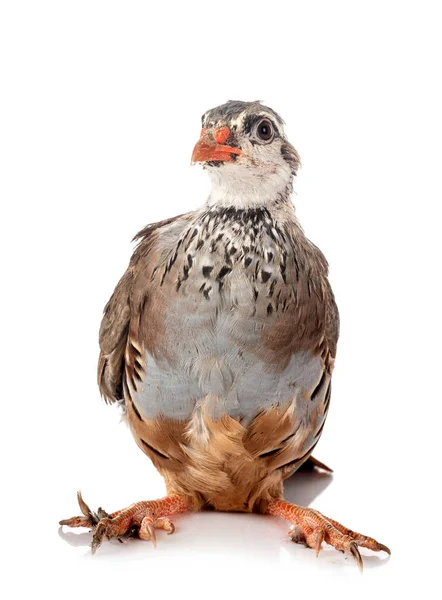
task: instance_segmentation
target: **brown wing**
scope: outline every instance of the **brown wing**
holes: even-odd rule
[[[98,383],[100,391],[106,402],[112,403],[123,399],[125,382],[127,375],[131,380],[140,379],[142,375],[141,346],[138,333],[141,313],[145,304],[144,300],[149,297],[149,290],[144,273],[148,270],[153,257],[153,249],[158,238],[159,230],[182,218],[181,215],[173,218],[149,225],[138,233],[134,239],[140,241],[132,256],[128,269],[120,280],[105,308],[101,324],[99,335],[100,354],[98,364]],[[135,295],[138,301],[133,302]]]
[[[100,353],[98,364],[98,384],[102,395],[107,402],[115,402],[123,398],[122,381],[124,370],[124,355],[131,316],[130,305],[130,298],[133,282],[133,273],[129,268],[121,279],[105,308],[99,334]]]
[[[321,250],[306,238],[304,238],[305,247],[309,249],[309,256],[306,262],[309,264],[308,272],[310,276],[314,277],[321,290],[318,297],[315,293],[309,298],[312,309],[315,302],[319,302],[314,310],[311,314],[315,313],[316,317],[320,314],[322,323],[318,323],[319,330],[323,330],[325,335],[320,347],[326,368],[331,373],[333,369],[334,361],[336,355],[340,324],[339,319],[339,313],[328,277],[328,263]]]
[[[334,295],[328,280],[328,279],[325,280],[326,292],[325,294],[326,298],[326,307],[325,330],[331,356],[334,358],[336,357],[337,344],[339,336],[339,329],[340,325],[338,309],[335,300]]]

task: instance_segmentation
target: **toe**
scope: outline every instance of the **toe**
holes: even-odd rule
[[[391,551],[387,546],[376,541],[375,539],[360,535],[361,534],[355,534],[353,537],[360,547],[364,547],[376,552],[383,551],[390,555],[391,555]]]
[[[364,547],[376,552],[383,551],[390,555],[391,553],[390,549],[385,545],[378,542],[374,539],[370,537],[364,535],[351,530],[347,528],[340,523],[332,519],[328,518],[328,521],[339,531],[343,534],[347,535],[351,538],[357,543],[359,547]]]
[[[156,519],[155,523],[154,524],[156,528],[165,530],[169,535],[174,533],[175,529],[174,523],[167,518],[163,517]]]
[[[308,545],[316,551],[316,557],[318,557],[321,549],[322,543],[325,538],[325,530],[321,527],[317,527],[307,538]]]
[[[73,528],[80,527],[86,527],[90,528],[93,527],[91,520],[84,516],[76,516],[69,519],[60,520],[59,523],[62,526],[68,526]]]

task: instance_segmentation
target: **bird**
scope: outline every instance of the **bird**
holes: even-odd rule
[[[167,496],[159,499],[139,502],[110,514],[102,509],[92,511],[78,492],[81,515],[60,521],[61,525],[93,528],[92,553],[107,539],[131,535],[156,543],[156,528],[174,533],[173,515],[203,509],[265,514],[280,517],[291,524],[290,538],[319,552],[324,542],[352,557],[362,571],[361,547],[390,554],[389,548],[372,538],[353,531],[312,508],[295,505],[284,499],[283,481],[304,465],[325,466],[311,456],[323,431],[330,404],[331,384],[339,332],[339,314],[328,276],[328,264],[322,252],[304,235],[292,199],[294,179],[300,166],[300,155],[286,137],[284,120],[274,110],[260,102],[229,101],[203,113],[201,134],[192,152],[192,164],[201,164],[212,182],[208,199],[196,210],[146,226],[134,238],[137,244],[128,266],[105,307],[99,335],[98,385],[106,403],[120,403],[137,446],[148,456],[165,481]]]

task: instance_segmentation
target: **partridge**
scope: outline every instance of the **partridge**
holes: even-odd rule
[[[78,498],[82,515],[61,521],[62,525],[94,528],[92,552],[106,539],[132,534],[156,543],[155,528],[174,531],[170,516],[207,507],[221,511],[257,512],[281,517],[292,524],[292,539],[319,551],[323,541],[352,556],[361,569],[362,561],[358,546],[390,553],[389,549],[372,538],[352,531],[315,510],[291,504],[283,497],[283,481],[308,461],[321,435],[330,404],[331,382],[339,330],[338,312],[328,278],[328,263],[319,249],[307,239],[297,220],[291,198],[293,180],[301,163],[297,152],[287,139],[282,119],[274,110],[258,102],[230,101],[203,114],[201,135],[193,150],[192,163],[201,163],[210,176],[212,187],[209,198],[200,209],[144,227],[135,237],[138,243],[128,267],[105,308],[99,338],[98,384],[106,402],[124,404],[125,417],[137,444],[166,480],[167,497],[157,500],[139,502],[111,514],[91,511],[79,494]]]

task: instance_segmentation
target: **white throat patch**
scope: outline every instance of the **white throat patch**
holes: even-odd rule
[[[218,167],[207,168],[212,182],[212,190],[208,200],[208,206],[230,206],[240,209],[244,209],[268,205],[278,199],[281,195],[286,196],[291,192],[292,173],[288,164],[282,164],[278,165],[272,164],[258,166],[245,164],[242,160],[239,164],[226,163]]]

